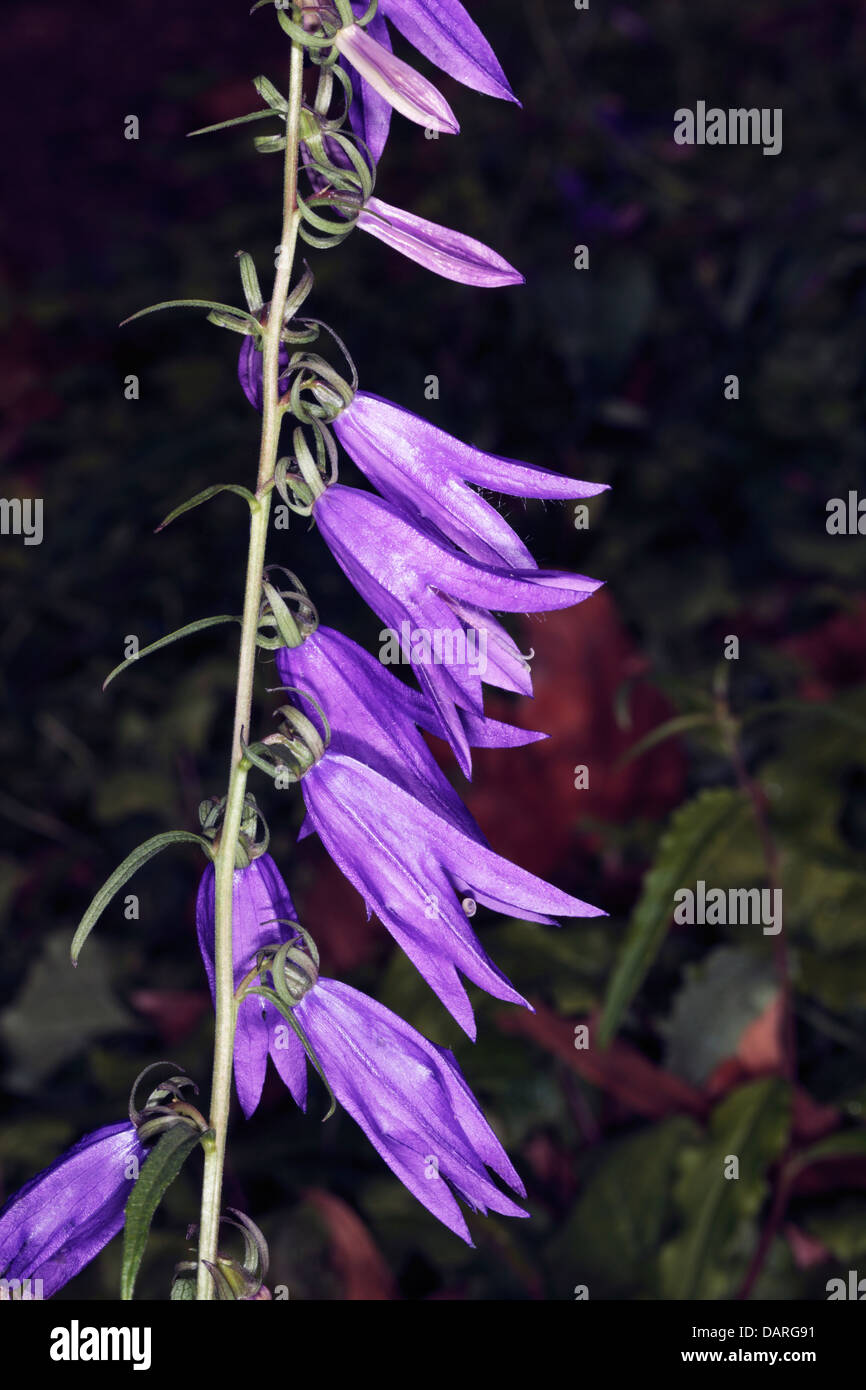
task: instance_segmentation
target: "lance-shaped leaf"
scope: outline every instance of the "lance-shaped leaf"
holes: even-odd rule
[[[121,863],[95,896],[79,924],[74,935],[71,950],[72,964],[76,965],[82,948],[99,917],[116,893],[141,866],[170,844],[185,842],[196,843],[209,854],[208,843],[200,836],[186,831],[174,831],[158,834],[140,845]]]
[[[125,1218],[121,1280],[121,1300],[128,1301],[132,1299],[135,1284],[145,1249],[153,1216],[167,1189],[179,1174],[188,1156],[205,1136],[199,1128],[191,1123],[178,1123],[164,1132],[149,1154],[127,1204]]]
[[[227,622],[241,622],[237,615],[220,615],[198,620],[155,641],[120,663],[107,676],[102,686],[103,692],[112,680],[122,671],[135,663],[145,656],[159,649],[197,632]],[[171,515],[162,525],[167,525],[171,519]],[[182,507],[173,516],[188,508]]]
[[[155,528],[155,533],[162,531],[174,520],[184,513],[197,507],[216,495],[226,491],[232,492],[242,497],[248,502],[251,512],[258,511],[259,504],[255,496],[246,488],[241,485],[231,484],[223,484],[210,486],[178,506],[166,516],[159,526]],[[205,621],[212,626],[216,619],[210,619]]]
[[[694,800],[679,808],[662,840],[655,864],[646,876],[641,896],[635,908],[621,954],[609,985],[598,1033],[600,1043],[604,1046],[613,1038],[631,1001],[645,978],[665,938],[673,912],[675,892],[694,877],[699,864],[711,853],[718,853],[751,812],[749,802],[741,792],[730,787],[706,790]]]

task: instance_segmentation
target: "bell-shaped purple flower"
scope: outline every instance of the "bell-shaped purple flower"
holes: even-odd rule
[[[373,656],[346,636],[322,625],[296,648],[280,648],[275,657],[281,683],[314,698],[325,712],[330,732],[329,753],[342,753],[368,763],[412,794],[419,789],[433,798],[439,812],[479,840],[484,837],[435,760],[418,727],[445,739],[448,735],[431,703],[394,676]],[[474,746],[518,747],[546,737],[464,711],[457,711],[469,743]],[[319,723],[316,712],[307,702],[297,701],[309,718]]]
[[[289,892],[273,859],[266,853],[252,861],[248,867],[233,871],[233,946],[234,980],[236,989],[255,961],[257,951],[276,942],[285,941],[291,933],[285,924],[296,920],[296,914]],[[253,1113],[259,1102],[265,1078],[270,1027],[280,1016],[272,1004],[258,996],[247,996],[239,1006],[235,1039],[234,1062],[236,1088],[241,1106],[247,1116]],[[214,940],[215,910],[215,872],[212,864],[205,869],[199,886],[196,914],[198,940],[212,995],[215,991]],[[284,1052],[273,1057],[282,1075],[287,1056]]]
[[[315,503],[314,515],[324,539],[350,581],[404,647],[404,632],[410,635],[410,656],[418,681],[434,705],[466,775],[472,767],[468,741],[457,711],[458,707],[483,715],[482,679],[495,684],[498,672],[486,666],[486,651],[478,625],[470,620],[474,608],[484,624],[493,622],[488,610],[535,612],[568,607],[583,600],[600,587],[599,581],[558,571],[491,565],[459,553],[433,530],[417,523],[401,508],[388,501],[338,483],[327,488]]]
[[[353,24],[339,29],[334,40],[341,56],[353,67],[364,82],[408,119],[424,127],[444,133],[455,134],[459,132],[459,124],[447,101],[434,85],[358,25]]]
[[[7,1281],[41,1281],[40,1296],[49,1297],[79,1273],[122,1228],[127,1200],[146,1155],[133,1124],[125,1121],[91,1132],[28,1183],[7,1202],[0,1213],[0,1279]]]
[[[373,910],[467,1034],[475,1038],[474,1014],[458,971],[494,997],[520,1004],[527,1004],[485,952],[466,915],[480,903],[509,916],[551,925],[555,915],[584,917],[604,915],[601,910],[574,898],[494,853],[483,840],[442,812],[435,795],[418,785],[412,793],[360,758],[330,751],[302,777],[301,786],[310,821],[335,863],[363,896],[369,912]]]
[[[425,268],[452,281],[477,287],[491,288],[524,283],[524,277],[500,255],[478,240],[388,204],[373,196],[368,199],[357,220],[357,226]]]
[[[472,1240],[454,1195],[455,1191],[474,1211],[520,1217],[529,1215],[496,1187],[487,1170],[491,1169],[521,1196],[526,1196],[524,1186],[482,1113],[451,1051],[433,1044],[387,1008],[357,990],[334,980],[321,978],[295,1008],[295,1016],[303,1028],[337,1100],[353,1118],[404,1186],[439,1220],[471,1246]],[[296,1065],[293,1093],[299,1105],[306,1106],[306,1061],[302,1046],[293,1033],[286,1037]]]
[[[527,1214],[500,1191],[486,1171],[489,1167],[522,1196],[525,1189],[467,1087],[452,1053],[431,1043],[387,1009],[347,985],[322,977],[309,985],[293,1011],[339,1104],[353,1117],[400,1180],[436,1216],[466,1241],[470,1237],[451,1188],[477,1210],[520,1216]],[[298,1036],[279,1012],[259,996],[248,996],[241,1004],[234,1062],[236,1086],[248,1115],[258,1103],[269,1054],[299,1106],[306,1107],[306,1054]],[[254,966],[257,952],[263,945],[300,939],[286,915],[292,913],[290,895],[273,861],[266,854],[235,874],[233,941],[237,984]],[[198,937],[212,990],[215,918],[213,869],[209,866],[200,886],[197,915]]]
[[[382,495],[418,521],[432,522],[445,537],[483,563],[527,568],[535,566],[533,557],[498,510],[473,491],[473,486],[525,498],[568,499],[592,497],[608,489],[607,485],[576,480],[546,469],[487,454],[447,434],[428,421],[378,396],[359,391],[334,422],[334,431],[347,453]]]

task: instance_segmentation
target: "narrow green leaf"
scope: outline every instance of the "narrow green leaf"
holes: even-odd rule
[[[752,723],[768,715],[789,714],[807,718],[823,719],[838,723],[862,735],[866,735],[866,720],[832,703],[819,701],[801,701],[793,699],[783,699],[761,705],[748,712],[742,719],[743,724]]]
[[[839,1131],[821,1140],[798,1153],[785,1168],[785,1177],[789,1179],[816,1163],[854,1157],[866,1157],[866,1128]]]
[[[250,314],[233,306],[217,302],[195,299],[179,299],[181,300],[165,301],[149,306],[135,313],[122,321],[120,327],[146,315],[165,309],[179,307],[192,307],[203,308],[213,311],[221,311],[242,319],[248,319],[257,332],[260,327],[258,321]]]
[[[677,889],[688,883],[701,859],[710,851],[717,852],[730,839],[751,809],[748,801],[740,791],[728,787],[706,790],[676,811],[662,840],[654,865],[645,877],[641,896],[634,910],[627,935],[609,985],[598,1033],[600,1044],[605,1047],[614,1035],[630,1003],[646,976],[665,938],[673,911],[673,895]]]
[[[653,747],[669,738],[682,733],[690,729],[715,723],[713,716],[702,713],[692,713],[674,717],[653,729],[631,746],[615,765],[614,771],[617,771]]]
[[[195,508],[219,493],[229,491],[243,497],[248,502],[251,512],[257,511],[259,504],[254,495],[246,488],[240,485],[230,484],[223,484],[209,487],[175,508],[155,529],[155,533],[162,531],[175,519],[186,512]]]
[[[145,656],[157,650],[194,633],[227,622],[241,622],[236,615],[220,615],[204,619],[198,620],[161,638],[139,651],[135,656],[127,658],[112,670],[105,680],[102,687],[103,692],[112,680],[122,671],[135,663]]]
[[[681,1157],[681,1175],[673,1193],[683,1221],[680,1232],[662,1251],[660,1261],[664,1297],[677,1300],[729,1298],[745,1270],[742,1266],[749,1256],[732,1248],[743,1221],[754,1222],[767,1193],[767,1169],[783,1153],[789,1134],[791,1097],[787,1084],[775,1077],[746,1084],[730,1093],[714,1110],[706,1140]],[[737,1177],[728,1175],[731,1158],[738,1160]]]
[[[136,1279],[144,1253],[153,1216],[167,1189],[179,1174],[188,1156],[204,1137],[197,1127],[178,1123],[163,1133],[146,1160],[126,1206],[121,1277],[121,1299],[126,1302],[132,1299]]]
[[[212,133],[266,118],[280,115],[280,113],[270,107],[235,118],[189,132],[187,138],[208,133]]]
[[[112,874],[95,896],[76,929],[71,946],[72,964],[76,965],[81,950],[95,924],[108,904],[116,893],[141,866],[163,849],[174,843],[195,843],[209,852],[208,844],[200,835],[183,831],[172,831],[158,834],[137,847]]]

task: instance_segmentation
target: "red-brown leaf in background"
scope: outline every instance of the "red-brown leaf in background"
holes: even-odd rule
[[[335,1272],[342,1281],[344,1301],[389,1301],[397,1298],[394,1279],[382,1255],[360,1217],[341,1199],[321,1189],[314,1188],[305,1191],[304,1196],[320,1215],[328,1231],[331,1259]]]
[[[488,690],[484,708],[490,716],[550,734],[546,741],[513,750],[480,749],[473,752],[474,775],[471,787],[459,780],[460,792],[496,851],[536,873],[546,876],[580,844],[576,824],[583,816],[611,822],[664,815],[683,796],[685,765],[682,749],[673,739],[614,773],[614,765],[631,744],[674,713],[667,699],[642,678],[647,664],[627,635],[608,592],[602,590],[578,608],[523,621],[522,651],[535,653],[531,663],[535,696],[514,701]],[[628,678],[635,681],[629,700],[632,726],[627,732],[618,727],[613,706],[618,687]],[[583,764],[589,768],[589,788],[576,791],[574,767]]]

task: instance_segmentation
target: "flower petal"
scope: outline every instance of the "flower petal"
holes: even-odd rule
[[[397,57],[357,24],[340,28],[335,38],[335,44],[340,53],[356,70],[361,78],[402,114],[423,127],[453,134],[459,133],[459,126],[452,110],[437,88],[413,68]]]
[[[388,204],[374,196],[369,198],[357,221],[358,227],[376,237],[415,262],[441,276],[456,282],[473,286],[490,288],[523,283],[525,278],[500,255],[478,240]]]
[[[380,0],[380,10],[418,51],[457,80],[482,93],[512,101],[517,101],[490,45],[459,0]]]

